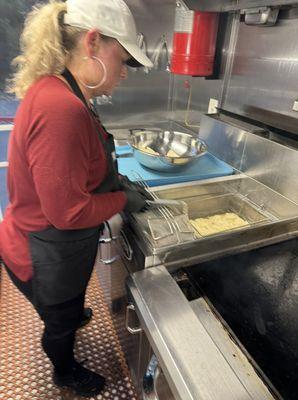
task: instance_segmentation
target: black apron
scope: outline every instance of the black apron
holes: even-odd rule
[[[33,270],[33,286],[36,305],[53,305],[65,302],[78,296],[85,291],[91,276],[97,253],[99,237],[103,230],[103,223],[99,226],[86,229],[72,230],[59,230],[52,226],[44,230],[29,233],[29,242],[32,260]],[[101,123],[95,111],[90,109],[76,81],[69,71],[65,70],[62,76],[67,80],[76,96],[81,99],[91,114],[97,129],[100,141],[105,151],[108,167],[108,171],[105,180],[94,191],[94,193],[105,193],[119,190],[118,170],[115,154],[115,148],[113,136],[107,132]],[[103,131],[107,134],[108,138],[106,141],[103,136]]]

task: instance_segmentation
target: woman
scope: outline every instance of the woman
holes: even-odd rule
[[[105,381],[103,377],[85,368],[75,360],[73,352],[76,330],[91,318],[91,309],[84,310],[85,293],[95,260],[102,223],[123,210],[138,212],[146,206],[146,197],[139,186],[118,179],[117,166],[113,160],[114,150],[113,138],[105,130],[93,109],[90,99],[103,94],[110,95],[121,79],[126,79],[128,63],[133,66],[151,66],[151,62],[136,45],[137,40],[134,18],[123,0],[69,0],[65,2],[55,1],[37,7],[27,17],[21,40],[21,54],[14,61],[18,69],[11,82],[10,90],[22,100],[15,119],[15,125],[9,145],[8,185],[10,202],[0,229],[2,259],[13,282],[34,306],[44,323],[42,347],[54,366],[54,383],[71,388],[79,395],[94,396],[103,389]]]

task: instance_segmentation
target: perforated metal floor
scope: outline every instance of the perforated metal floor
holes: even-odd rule
[[[42,324],[29,302],[18,292],[9,279],[4,270],[1,271],[0,291],[0,400],[78,400],[82,397],[74,396],[72,392],[58,389],[52,382],[51,376],[52,372],[52,367],[42,350],[40,343],[40,338],[42,330]],[[77,335],[76,346],[76,355],[78,360],[88,359],[85,365],[89,368],[105,376],[108,382],[105,389],[100,395],[89,399],[104,400],[138,400],[129,375],[129,371],[114,328],[101,288],[95,275],[91,279],[87,293],[86,305],[92,307],[94,316],[90,324],[79,331]]]

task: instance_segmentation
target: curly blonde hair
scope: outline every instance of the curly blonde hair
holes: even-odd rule
[[[16,71],[8,82],[7,92],[15,94],[18,98],[22,99],[33,82],[46,75],[59,74],[64,70],[67,58],[70,56],[70,52],[76,47],[79,38],[84,31],[81,29],[69,26],[63,25],[63,17],[67,10],[65,3],[59,0],[52,0],[47,4],[37,4],[27,16],[24,25],[24,29],[20,38],[20,54],[12,61],[12,65],[16,67]]]

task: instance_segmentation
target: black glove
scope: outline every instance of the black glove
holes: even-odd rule
[[[147,198],[140,193],[134,190],[132,190],[126,189],[128,190],[123,190],[126,195],[127,199],[127,203],[124,209],[125,212],[130,212],[128,213],[144,211],[149,207],[146,202]]]
[[[121,176],[120,179],[120,185],[123,191],[128,190],[129,190],[137,192],[141,194],[148,200],[153,200],[152,196],[151,195],[145,188],[141,183],[131,181],[126,177],[128,176]]]

